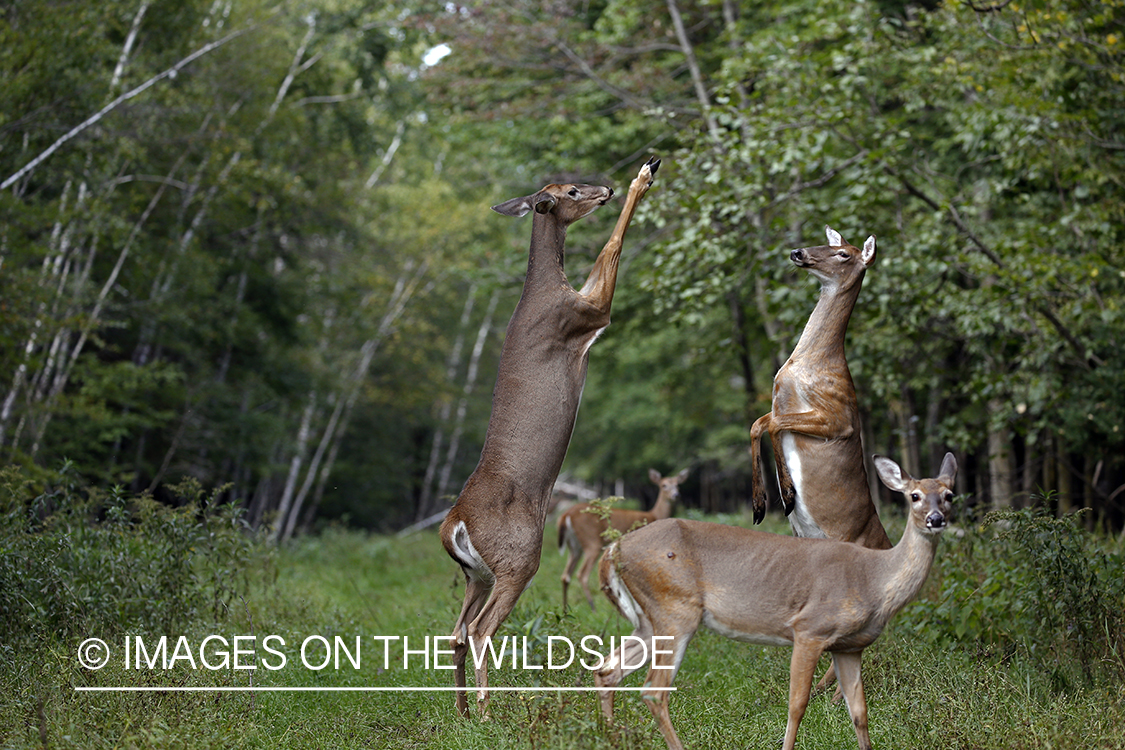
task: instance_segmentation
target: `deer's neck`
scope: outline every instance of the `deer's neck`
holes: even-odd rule
[[[671,501],[669,496],[664,493],[660,493],[654,505],[649,513],[656,519],[662,519],[670,517],[671,513]]]
[[[526,282],[525,287],[531,287],[562,282],[566,282],[564,267],[564,250],[567,228],[552,214],[534,214]]]
[[[793,353],[793,357],[806,356],[813,351],[820,356],[844,358],[844,341],[851,314],[859,294],[862,282],[861,276],[846,286],[823,284],[817,304],[807,322],[800,339]]]
[[[883,611],[886,618],[890,618],[915,597],[925,582],[935,557],[938,538],[937,534],[925,534],[910,520],[901,540],[893,549],[884,556],[886,563],[886,584]]]

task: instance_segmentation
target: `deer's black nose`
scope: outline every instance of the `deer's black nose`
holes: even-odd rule
[[[803,249],[795,249],[791,251],[791,260],[795,263],[802,263],[805,258],[805,254]]]
[[[946,527],[946,520],[943,514],[935,511],[929,514],[926,519],[926,524],[928,528],[939,529]]]

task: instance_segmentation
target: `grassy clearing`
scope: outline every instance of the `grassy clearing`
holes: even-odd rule
[[[422,667],[420,654],[404,670],[401,647],[395,642],[389,667],[371,636],[408,636],[413,650],[425,636],[448,635],[462,599],[462,581],[432,530],[402,540],[333,530],[265,556],[244,555],[251,586],[225,604],[217,621],[202,609],[171,631],[101,620],[103,630],[26,640],[4,653],[0,678],[0,747],[319,748],[660,748],[664,746],[647,709],[635,694],[619,695],[616,731],[601,726],[593,693],[494,693],[492,722],[456,718],[451,693],[76,693],[82,685],[225,686],[449,686],[452,673]],[[1066,670],[1044,669],[1016,642],[979,634],[996,627],[987,623],[960,640],[931,637],[919,615],[950,620],[950,586],[967,566],[979,565],[982,532],[944,541],[935,565],[951,569],[933,577],[919,603],[910,605],[864,657],[873,744],[885,748],[1125,748],[1125,689],[1119,679],[1059,682]],[[701,630],[688,652],[672,700],[672,718],[688,747],[775,747],[785,727],[789,650],[742,645]],[[125,670],[119,657],[97,672],[80,668],[74,654],[83,637],[99,636],[119,650],[125,635],[185,637],[194,645],[210,634],[284,637],[287,666],[277,670],[189,669],[182,660],[171,670]],[[528,636],[532,660],[544,660],[547,636],[622,635],[631,629],[601,598],[592,613],[572,586],[572,611],[562,613],[559,580],[563,561],[549,540],[536,582],[524,595],[501,635]],[[855,738],[845,708],[821,697],[812,702],[799,734],[801,747],[855,748]],[[360,670],[347,663],[317,671],[299,664],[299,644],[309,635],[364,641]],[[589,673],[574,666],[564,670],[491,669],[495,686],[592,686]],[[309,659],[316,662],[324,652],[313,648]],[[640,686],[641,672],[625,683]],[[258,648],[257,663],[271,656]],[[1012,611],[1009,620],[1031,616]]]

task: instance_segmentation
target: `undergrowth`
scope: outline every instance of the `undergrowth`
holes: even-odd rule
[[[994,656],[1004,662],[1017,658],[1046,674],[1054,692],[1125,682],[1125,557],[1098,541],[1080,522],[1080,512],[1057,519],[1043,507],[990,512],[960,535],[945,535],[925,595],[900,614],[898,624],[936,648],[969,648],[979,657]]]
[[[127,631],[176,632],[203,620],[218,621],[250,582],[250,577],[269,570],[272,552],[249,531],[240,508],[216,502],[220,489],[208,494],[192,479],[171,488],[178,505],[159,503],[146,493],[130,495],[117,486],[106,491],[83,484],[70,465],[65,465],[48,485],[36,491],[15,466],[0,472],[0,659],[15,649],[55,640],[68,641],[90,631],[108,636]]]

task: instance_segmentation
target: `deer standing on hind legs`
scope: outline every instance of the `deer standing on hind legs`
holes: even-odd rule
[[[584,562],[578,574],[578,582],[592,610],[596,607],[588,586],[589,575],[597,559],[598,552],[609,542],[602,535],[610,527],[623,534],[637,527],[659,520],[670,517],[674,503],[679,497],[679,484],[685,480],[688,474],[687,468],[675,476],[664,477],[654,469],[649,469],[649,479],[659,487],[659,494],[653,507],[648,511],[621,509],[612,509],[607,520],[592,510],[589,503],[578,504],[559,517],[557,524],[559,549],[568,551],[568,559],[561,578],[564,610],[567,606],[567,591],[572,575],[580,560]]]
[[[660,161],[653,158],[643,165],[630,186],[618,222],[581,289],[575,292],[563,271],[564,245],[567,227],[607,202],[614,193],[609,187],[550,184],[531,196],[513,199],[492,207],[501,214],[520,217],[534,211],[526,281],[503,342],[489,423],[480,461],[439,529],[445,550],[463,569],[466,581],[465,599],[451,637],[456,688],[466,687],[465,662],[470,648],[481,654],[538,570],[549,499],[570,440],[586,375],[589,348],[608,323],[624,236],[639,203],[651,185]],[[475,669],[478,709],[483,718],[488,716],[487,663],[482,657]],[[457,690],[456,705],[460,715],[468,716],[467,693]]]
[[[792,645],[788,715],[783,749],[794,749],[797,730],[808,703],[816,663],[823,652],[831,654],[861,750],[871,749],[860,668],[862,651],[878,638],[890,618],[915,597],[926,579],[934,559],[938,535],[947,525],[957,467],[954,456],[947,452],[936,479],[914,480],[889,458],[876,456],[873,463],[886,486],[907,496],[909,511],[907,526],[899,543],[891,549],[877,550],[835,540],[799,538],[704,522],[669,518],[630,533],[608,547],[598,568],[601,587],[620,612],[632,622],[636,639],[617,649],[594,675],[598,688],[611,688],[642,665],[651,664],[641,692],[671,750],[683,749],[669,717],[669,692],[689,642],[701,624],[732,639],[763,645]],[[600,691],[601,710],[612,721],[614,693]]]
[[[755,524],[764,518],[766,497],[762,471],[761,434],[768,431],[774,452],[782,502],[796,536],[825,537],[883,550],[891,546],[872,501],[863,457],[860,416],[853,380],[845,358],[844,341],[848,325],[867,268],[874,262],[876,247],[874,236],[868,237],[861,250],[849,245],[831,227],[826,227],[828,245],[792,250],[791,260],[821,280],[821,295],[794,351],[774,377],[771,412],[756,420],[751,429],[752,499]]]

